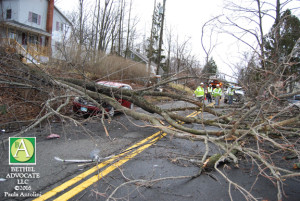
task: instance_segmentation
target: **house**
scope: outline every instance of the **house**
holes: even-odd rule
[[[11,49],[27,58],[27,62],[33,61],[36,62],[47,62],[51,58],[59,58],[58,46],[62,44],[63,37],[70,34],[70,30],[72,23],[54,6],[54,0],[0,0],[0,42],[2,46],[5,46]]]
[[[148,73],[149,71],[151,75],[156,75],[156,73],[157,65],[152,61],[150,66],[149,64],[149,60],[145,55],[141,54],[139,50],[137,50],[129,49],[127,55],[128,55],[127,57],[134,61],[142,63],[144,63],[148,69]]]

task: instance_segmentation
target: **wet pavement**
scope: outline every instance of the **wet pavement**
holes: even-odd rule
[[[84,181],[86,181],[98,172],[103,172],[109,167],[114,167],[115,169],[102,178],[73,196],[70,200],[105,200],[113,193],[112,197],[122,200],[230,200],[230,196],[235,200],[246,200],[245,196],[233,185],[229,185],[220,174],[215,171],[204,173],[196,178],[177,178],[183,176],[192,176],[198,173],[199,167],[195,161],[200,160],[205,151],[204,142],[177,139],[167,135],[124,163],[120,168],[116,168],[113,164],[109,164],[55,195],[48,200],[53,200],[66,193]],[[120,153],[133,144],[159,131],[150,127],[145,127],[144,123],[132,119],[122,114],[115,116],[112,122],[106,124],[110,139],[106,135],[103,127],[98,119],[91,119],[82,123],[83,127],[74,123],[53,123],[33,130],[23,135],[37,137],[37,162],[33,170],[41,176],[37,179],[30,179],[27,186],[31,186],[31,190],[26,192],[37,193],[28,197],[11,198],[4,192],[12,193],[16,191],[15,186],[21,186],[16,179],[9,178],[4,181],[0,181],[0,200],[33,200],[36,195],[46,193],[95,166],[97,164],[83,163],[62,163],[53,158],[58,157],[65,159],[91,159],[91,151],[99,150],[99,157],[105,157]],[[257,177],[258,173],[254,165],[248,165],[241,160],[239,168],[233,167],[231,163],[220,166],[220,170],[235,182],[252,193],[259,200],[276,200],[276,188],[267,178]],[[284,182],[285,196],[283,200],[299,200],[300,186],[299,181],[291,179]],[[3,144],[1,148],[0,157],[0,178],[6,178],[8,173],[12,172],[11,166],[8,165],[8,144]],[[60,134],[60,138],[48,140],[45,138],[52,133]],[[210,155],[222,152],[218,147],[211,146]],[[201,125],[191,124],[187,126],[200,129]],[[165,104],[165,107],[174,107],[175,105]],[[157,180],[157,182],[145,183],[145,180],[150,181]],[[185,116],[193,111],[184,111]],[[183,104],[177,101],[176,106],[181,106]],[[206,129],[217,129],[212,126]],[[9,137],[1,135],[2,139]],[[209,114],[203,114],[209,118]]]

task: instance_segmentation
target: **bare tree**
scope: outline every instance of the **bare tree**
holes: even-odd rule
[[[83,31],[84,27],[83,16],[84,15],[83,12],[83,6],[84,0],[79,0],[79,45],[82,46],[83,44]]]
[[[214,29],[215,23],[214,22],[221,16],[218,16],[211,19],[204,23],[203,27],[202,25],[201,40],[201,44],[202,48],[204,51],[206,56],[205,59],[205,63],[208,63],[210,57],[212,52],[216,46],[216,43],[213,43],[213,39]],[[209,28],[209,37],[205,37],[205,29],[208,28]],[[207,42],[208,40],[208,47],[205,46],[204,37]]]
[[[182,43],[180,40],[179,35],[177,35],[176,44],[176,45],[174,48],[174,56],[173,69],[176,73],[180,73],[181,71],[185,70],[186,63],[185,62],[189,56],[191,51],[190,47],[189,49],[190,43],[189,45],[190,38],[185,39]]]
[[[98,50],[106,51],[105,50],[108,42],[107,39],[108,35],[110,32],[110,27],[113,21],[112,22],[113,17],[112,19],[113,2],[109,1],[111,0],[106,0],[105,3],[104,7],[102,11],[101,20],[100,30],[99,33]]]
[[[172,29],[170,26],[170,30],[169,28],[167,35],[166,39],[167,37],[167,42],[165,50],[166,48],[167,52],[166,65],[166,67],[167,72],[166,73],[168,76],[170,73],[170,69],[171,71],[170,64],[171,56],[172,46],[173,48],[172,44],[173,42],[172,38],[173,36]]]
[[[260,175],[269,178],[276,186],[278,200],[282,200],[284,194],[282,185],[287,178],[299,177],[300,173],[284,165],[275,159],[281,154],[292,155],[294,162],[298,164],[300,153],[297,143],[299,143],[300,118],[298,106],[288,104],[287,99],[300,93],[299,89],[287,94],[281,82],[284,69],[291,65],[292,58],[300,54],[300,40],[293,46],[292,51],[283,61],[274,65],[273,71],[268,71],[265,67],[265,57],[262,26],[263,19],[268,13],[262,8],[264,4],[260,0],[252,1],[256,6],[255,10],[231,4],[229,8],[237,13],[241,11],[252,14],[258,18],[255,22],[258,32],[254,29],[248,29],[237,23],[234,18],[225,17],[218,19],[224,29],[226,26],[235,27],[244,32],[240,35],[232,31],[223,30],[249,46],[253,50],[250,54],[249,61],[245,62],[247,68],[241,69],[240,83],[244,88],[246,93],[245,102],[229,106],[209,107],[187,95],[177,92],[159,92],[152,90],[158,86],[165,86],[169,83],[181,80],[200,80],[197,75],[179,77],[175,76],[161,81],[153,86],[140,88],[135,90],[122,90],[96,85],[86,74],[87,67],[86,63],[88,59],[79,59],[77,65],[81,67],[80,75],[81,79],[54,74],[49,74],[37,66],[32,67],[22,64],[16,54],[4,53],[5,48],[1,49],[0,71],[1,93],[10,94],[12,89],[17,89],[21,91],[27,90],[39,94],[41,98],[37,104],[24,94],[22,101],[35,105],[39,109],[35,119],[31,121],[26,128],[19,126],[20,130],[16,135],[21,135],[46,120],[55,117],[63,119],[68,123],[73,122],[84,127],[81,120],[75,119],[71,115],[67,115],[62,111],[69,106],[70,98],[77,96],[84,97],[99,108],[102,112],[98,119],[104,129],[107,125],[103,118],[106,113],[102,105],[107,104],[133,118],[139,120],[147,126],[151,126],[178,138],[203,141],[205,145],[205,153],[200,161],[196,161],[200,172],[193,177],[200,176],[202,172],[211,169],[215,170],[228,181],[229,186],[233,186],[241,192],[247,199],[256,200],[256,198],[240,184],[236,183],[219,169],[219,165],[226,160],[236,165],[245,158],[257,167]],[[121,50],[121,36],[123,14],[118,13],[111,2],[107,0],[101,12],[101,20],[97,18],[94,22],[99,24],[99,36],[92,39],[99,38],[98,45],[99,50],[106,50],[111,43],[111,50],[116,45],[120,54]],[[173,51],[173,61],[170,55],[172,70],[176,73],[188,70],[198,64],[189,47],[189,39],[181,42],[177,36],[177,44]],[[181,101],[191,104],[191,107],[175,107],[166,109],[148,100],[144,97],[167,97],[172,101]],[[201,111],[211,116],[186,117],[177,112],[181,110]],[[144,111],[126,109],[115,98],[120,98],[130,101]],[[12,113],[7,124],[17,122],[21,124],[21,119],[11,118],[19,112],[18,108],[14,109],[14,105],[10,107]],[[242,36],[249,34],[255,38],[256,45],[252,45]],[[211,145],[219,147],[222,151],[218,154],[211,154]],[[204,126],[200,129],[182,124],[182,122]],[[121,0],[118,9],[125,8],[125,1]],[[214,46],[209,46],[206,55],[210,53]],[[122,72],[130,68],[131,64],[122,68]],[[293,82],[299,82],[299,77],[292,78]],[[216,129],[207,129],[209,125]],[[252,21],[247,15],[245,19]],[[75,65],[69,61],[68,65]]]
[[[119,22],[118,29],[118,52],[116,52],[120,55],[122,55],[123,47],[123,26],[124,22],[123,18],[124,20],[125,6],[125,2],[126,4],[125,0],[120,0],[119,5],[119,20],[118,24]]]
[[[132,0],[130,2],[129,15],[128,20],[127,31],[126,42],[125,53],[125,57],[126,59],[128,55],[129,45],[130,31],[131,25],[130,27],[131,16]]]

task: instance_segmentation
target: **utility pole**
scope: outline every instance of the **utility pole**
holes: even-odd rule
[[[161,22],[160,37],[159,43],[158,56],[158,61],[156,74],[159,75],[159,70],[161,62],[161,52],[162,46],[163,32],[164,24],[165,10],[165,6],[166,0],[163,0],[163,7],[162,18]]]
[[[128,23],[127,32],[126,45],[125,54],[125,58],[129,57],[128,56],[129,50],[129,42],[130,28],[131,13],[132,4],[132,0],[130,1],[129,16]]]
[[[153,37],[154,21],[155,10],[156,4],[156,0],[154,1],[154,5],[152,19],[152,23],[151,27],[150,40],[149,51],[148,66],[148,72],[150,75],[151,69],[151,65],[153,54]]]

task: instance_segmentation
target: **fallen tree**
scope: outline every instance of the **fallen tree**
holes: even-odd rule
[[[279,197],[282,196],[281,184],[285,178],[300,176],[300,172],[296,172],[289,168],[283,167],[279,164],[274,163],[272,153],[282,152],[288,156],[292,155],[297,157],[293,159],[298,164],[300,154],[298,146],[300,133],[299,114],[299,108],[285,104],[287,98],[299,93],[299,91],[291,93],[283,93],[276,97],[272,92],[263,99],[248,98],[246,103],[240,107],[209,107],[202,102],[198,102],[191,97],[180,94],[153,91],[151,87],[140,90],[122,90],[101,86],[87,79],[77,79],[53,77],[37,66],[31,67],[23,64],[12,55],[4,54],[1,63],[1,93],[2,98],[13,90],[21,89],[29,92],[19,97],[24,103],[35,104],[38,108],[35,118],[28,120],[32,123],[15,135],[19,136],[50,118],[55,117],[76,123],[84,128],[80,121],[73,118],[64,112],[65,107],[70,107],[69,102],[74,96],[83,96],[96,105],[105,113],[101,103],[106,103],[130,117],[144,122],[145,126],[152,126],[172,136],[184,139],[203,141],[206,145],[206,152],[199,163],[201,171],[196,176],[209,169],[215,169],[223,174],[217,167],[222,161],[232,161],[237,164],[241,156],[249,158],[256,163],[262,174],[267,175],[277,186]],[[180,101],[189,103],[190,107],[184,108],[164,109],[158,105],[145,100],[145,96],[162,97],[167,97],[174,101]],[[186,117],[176,111],[184,109],[189,110],[197,110],[210,115],[214,118],[205,118],[205,114],[194,117]],[[130,101],[148,113],[140,112],[123,107],[115,98],[120,98]],[[224,150],[220,154],[211,156],[209,145],[213,144]],[[203,129],[191,128],[182,123],[203,125]],[[38,103],[29,98],[30,94],[40,98]],[[101,124],[106,128],[106,123],[101,115]],[[207,130],[206,126],[213,126],[214,129]],[[4,128],[8,121],[0,126]],[[243,188],[237,184],[233,184],[238,188]],[[5,105],[3,100],[0,104]],[[109,133],[105,130],[109,138]],[[10,113],[9,109],[6,114]]]

